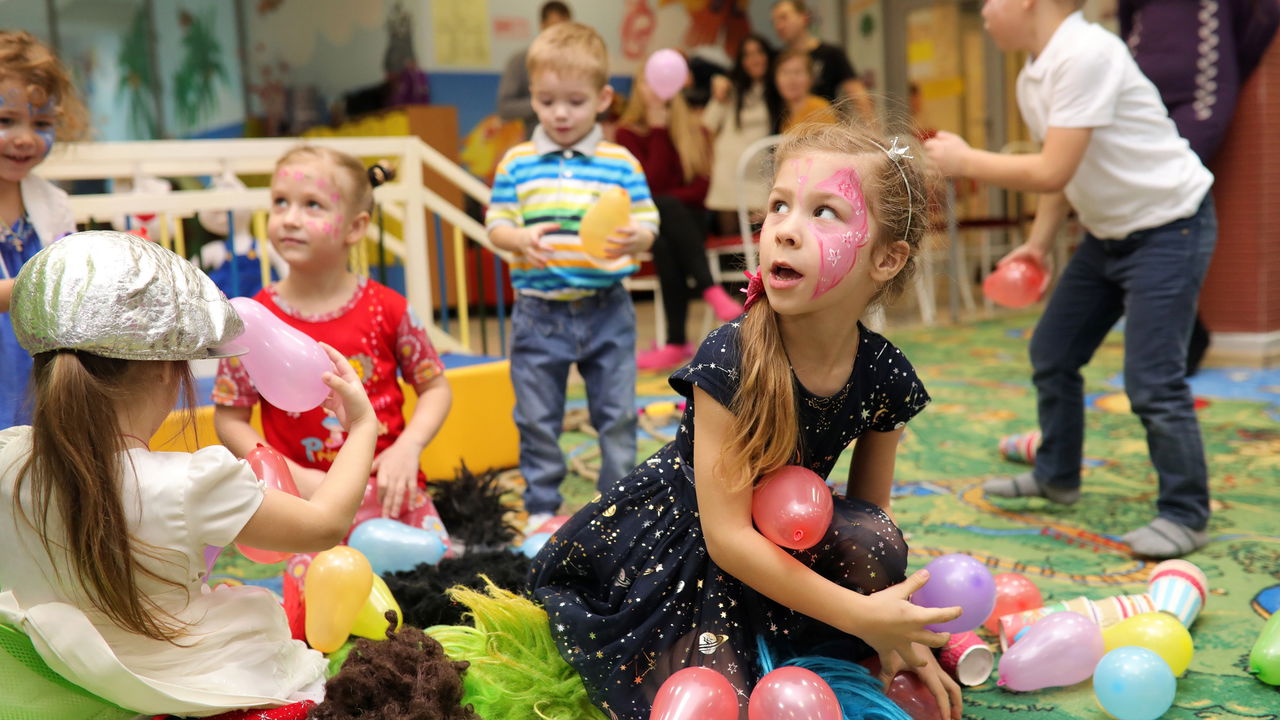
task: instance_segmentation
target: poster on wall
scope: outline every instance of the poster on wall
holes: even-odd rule
[[[430,3],[433,32],[434,58],[436,66],[459,68],[488,68],[492,62],[490,47],[490,33],[487,4],[473,0],[434,0]]]

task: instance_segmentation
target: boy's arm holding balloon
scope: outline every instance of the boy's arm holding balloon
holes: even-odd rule
[[[1070,204],[1063,192],[1041,194],[1038,199],[1034,221],[1026,242],[1022,245],[1015,248],[998,261],[998,266],[1020,257],[1027,257],[1046,270],[1046,283],[1051,276],[1052,260],[1051,253],[1058,234],[1070,211]]]
[[[324,382],[333,391],[323,406],[338,417],[348,435],[323,482],[307,500],[281,492],[268,492],[259,508],[236,538],[235,542],[257,548],[295,552],[321,551],[338,544],[347,533],[365,492],[378,432],[378,421],[360,380],[344,357],[330,346],[320,343],[333,364],[333,371],[324,373]]]
[[[495,246],[506,251],[522,255],[531,264],[537,268],[545,267],[549,258],[550,249],[542,239],[543,235],[560,227],[559,223],[546,222],[522,227],[504,225],[491,228],[488,236]]]
[[[646,227],[634,224],[629,226],[619,227],[609,238],[604,250],[607,258],[614,259],[627,255],[634,255],[648,251],[652,246],[656,238],[655,233]]]

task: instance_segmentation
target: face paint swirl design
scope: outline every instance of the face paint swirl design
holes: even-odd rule
[[[853,168],[843,168],[817,184],[814,189],[833,193],[847,201],[852,213],[847,222],[827,221],[810,221],[809,226],[812,236],[817,239],[820,253],[820,271],[813,298],[817,298],[837,285],[853,268],[857,259],[859,249],[866,245],[869,239],[869,223],[867,209],[861,187],[860,179]]]

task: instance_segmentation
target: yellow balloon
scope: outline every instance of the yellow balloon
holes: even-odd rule
[[[402,626],[403,614],[396,600],[381,577],[374,575],[371,591],[366,601],[359,611],[351,628],[350,634],[376,640],[385,640],[389,624],[384,616],[387,611],[392,609],[396,614],[396,631]]]
[[[617,229],[630,225],[631,200],[625,189],[615,186],[604,192],[582,217],[578,232],[584,252],[596,258],[607,259],[605,252],[608,237],[614,234]]]
[[[348,546],[338,546],[315,555],[307,571],[304,591],[305,611],[305,631],[308,643],[315,649],[325,653],[333,652],[343,645],[361,608],[369,599],[374,577],[370,564],[362,553]]]
[[[1137,646],[1150,649],[1166,661],[1175,676],[1181,676],[1188,667],[1194,652],[1192,639],[1188,631],[1177,618],[1165,612],[1151,612],[1134,616],[1103,630],[1105,653],[1120,647]]]

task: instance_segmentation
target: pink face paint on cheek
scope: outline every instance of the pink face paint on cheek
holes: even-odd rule
[[[867,208],[861,190],[860,178],[852,168],[840,170],[816,185],[816,189],[834,193],[845,199],[852,208],[852,217],[844,224],[810,222],[810,230],[817,240],[821,263],[818,281],[812,298],[817,298],[837,285],[852,269],[856,262],[859,249],[866,245],[869,239],[869,225]]]

